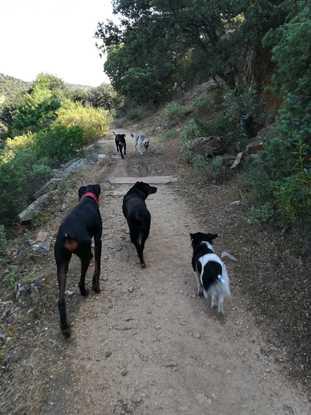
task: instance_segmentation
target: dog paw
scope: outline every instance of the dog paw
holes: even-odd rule
[[[100,291],[100,286],[98,285],[93,285],[92,287],[93,291],[97,294],[99,294],[101,290]]]
[[[89,294],[89,290],[84,287],[80,287],[80,294],[85,297],[87,297]]]
[[[71,330],[69,325],[65,325],[67,326],[61,327],[61,329],[62,333],[65,338],[70,338],[71,334]]]
[[[146,264],[145,263],[141,263],[141,267],[142,269],[146,268]]]
[[[198,297],[202,297],[200,298],[204,297],[203,289],[199,288],[201,289],[198,289],[197,293]]]

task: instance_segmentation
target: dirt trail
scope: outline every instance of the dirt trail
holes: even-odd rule
[[[221,318],[209,310],[202,300],[195,297],[195,281],[190,262],[191,258],[189,232],[200,230],[200,225],[177,191],[178,184],[158,185],[158,193],[147,200],[152,216],[151,234],[146,244],[145,255],[147,266],[145,270],[140,269],[134,247],[130,244],[127,226],[121,211],[122,195],[128,190],[129,185],[107,185],[107,177],[102,177],[102,185],[104,189],[101,203],[104,226],[101,292],[99,296],[93,295],[81,303],[78,314],[70,316],[73,326],[73,339],[65,346],[64,355],[60,358],[59,370],[46,407],[41,413],[48,414],[91,414],[111,415],[131,414],[194,415],[201,414],[238,415],[306,415],[311,413],[311,407],[304,395],[282,376],[276,364],[267,356],[261,353],[263,343],[261,333],[256,329],[252,316],[245,311],[234,288],[234,264],[227,261],[232,281],[233,300],[225,303],[225,317]],[[144,158],[134,155],[130,146],[128,159],[124,160],[114,158],[110,176],[168,175],[174,172],[172,160],[160,159],[157,152]],[[222,248],[218,242],[217,251]]]

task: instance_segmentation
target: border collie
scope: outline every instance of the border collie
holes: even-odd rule
[[[139,152],[142,156],[144,152],[148,150],[150,143],[150,139],[145,136],[146,135],[141,134],[133,135],[135,134],[131,133],[131,137],[135,139],[135,150]]]
[[[126,134],[120,134],[113,132],[113,133],[115,136],[115,142],[117,150],[117,152],[120,152],[121,158],[124,159],[124,155],[126,155],[126,139],[125,141]]]
[[[215,254],[212,244],[214,239],[218,236],[217,234],[203,233],[199,232],[190,234],[193,250],[192,263],[193,270],[196,272],[197,280],[198,294],[200,297],[211,298],[211,305],[212,309],[216,304],[218,308],[218,312],[224,313],[224,298],[231,296],[230,287],[230,283],[228,273],[225,265],[218,255]]]

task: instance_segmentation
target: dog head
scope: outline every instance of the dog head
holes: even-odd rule
[[[151,194],[153,194],[157,192],[157,187],[151,186],[149,184],[142,182],[136,182],[134,186],[134,188],[138,189],[139,190],[145,194],[145,198],[146,198]]]
[[[191,243],[192,241],[192,247],[195,248],[202,242],[207,242],[211,244],[211,245],[213,244],[213,240],[217,238],[218,235],[217,234],[207,233],[198,232],[196,233],[190,233]]]
[[[92,185],[88,185],[80,187],[78,192],[79,200],[81,199],[84,194],[89,193],[89,192],[94,194],[98,200],[101,190],[100,185],[98,184],[90,184]]]

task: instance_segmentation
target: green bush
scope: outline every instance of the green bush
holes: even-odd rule
[[[200,154],[193,154],[191,158],[191,163],[193,168],[195,172],[199,173],[203,173],[202,172],[206,174],[208,170],[210,167],[209,161],[207,158]]]
[[[0,262],[2,257],[3,258],[5,255],[7,247],[7,239],[5,230],[4,225],[0,225]]]
[[[273,80],[273,86],[283,99],[283,103],[276,121],[274,129],[267,138],[263,153],[254,160],[250,167],[249,177],[258,209],[273,212],[263,218],[276,220],[281,223],[289,225],[300,223],[307,229],[311,224],[310,212],[311,206],[311,144],[310,140],[311,130],[311,74],[310,70],[311,49],[306,47],[305,41],[311,36],[311,9],[307,5],[296,17],[275,31],[268,34],[265,39],[266,46],[274,46],[272,51],[276,69]]]
[[[178,134],[175,128],[172,128],[168,130],[161,134],[161,139],[162,141],[166,141],[174,139],[178,136]]]
[[[126,118],[131,121],[138,121],[142,120],[145,116],[145,111],[143,107],[137,106],[133,106],[126,110]]]
[[[186,116],[186,115],[190,113],[190,109],[186,106],[173,101],[172,103],[167,104],[164,110],[164,114],[165,118],[170,125],[174,125],[178,123],[183,120]]]
[[[41,131],[36,134],[34,142],[34,150],[38,158],[47,160],[49,165],[50,164],[54,166],[62,162],[67,161],[74,157],[79,149],[84,145],[84,132],[79,126],[71,127],[65,127],[61,125],[54,125],[46,130]]]
[[[204,97],[202,96],[195,99],[194,100],[192,104],[193,109],[199,112],[209,110],[212,105],[211,106],[211,101],[209,97]]]
[[[29,132],[35,132],[48,127],[57,117],[57,110],[61,107],[61,102],[60,98],[52,94],[49,90],[46,90],[35,88],[31,94],[26,94],[23,99],[21,104],[16,108],[13,114],[12,121],[10,125],[9,132],[11,136],[28,133]]]
[[[192,144],[192,140],[205,134],[206,130],[206,127],[200,122],[196,119],[195,118],[191,118],[191,119],[187,121],[181,131],[180,137],[181,135],[182,150],[184,159],[188,162],[192,162],[193,155],[191,150]]]
[[[6,225],[12,222],[21,209],[31,200],[31,196],[36,189],[46,181],[50,174],[50,170],[48,166],[43,168],[33,148],[34,145],[35,135],[29,134],[29,135],[17,137],[14,139],[8,139],[5,147],[0,156],[0,187],[2,190],[0,194],[0,223]]]
[[[85,144],[102,137],[107,133],[111,119],[109,112],[104,110],[90,107],[86,107],[76,102],[66,101],[66,103],[58,110],[57,115],[56,125],[61,126],[66,128],[77,127],[81,129],[83,133],[83,139]]]
[[[51,175],[51,169],[75,156],[77,152],[84,145],[104,135],[108,128],[110,121],[110,116],[108,112],[74,103],[65,98],[65,88],[63,82],[54,76],[41,74],[27,93],[11,107],[7,107],[7,111],[1,111],[0,115],[8,121],[10,133],[26,132],[21,135],[17,135],[7,139],[2,150],[0,150],[0,223],[6,225],[12,223],[20,211],[31,201],[34,193]]]

